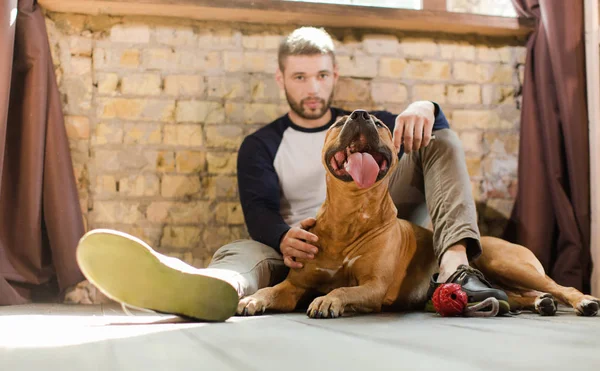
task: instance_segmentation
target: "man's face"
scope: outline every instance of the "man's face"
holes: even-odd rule
[[[333,64],[332,56],[326,55],[315,55],[311,56],[288,56],[285,61],[285,68],[283,72],[278,69],[276,78],[280,88],[284,89],[288,103],[293,111],[302,118],[310,120],[315,120],[324,116],[330,107],[334,89],[338,76],[338,70]]]

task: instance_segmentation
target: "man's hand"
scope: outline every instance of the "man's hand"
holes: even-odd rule
[[[428,145],[431,139],[435,117],[435,107],[432,102],[426,101],[419,101],[413,103],[407,107],[407,109],[397,116],[393,136],[393,142],[398,152],[399,152],[401,144],[404,144],[404,151],[407,153],[418,150]]]
[[[307,243],[304,241],[317,242],[319,237],[305,230],[315,225],[317,219],[313,218],[308,218],[300,222],[300,227],[292,227],[283,237],[280,244],[280,250],[283,255],[285,265],[291,268],[302,268],[303,264],[294,260],[294,258],[313,259],[318,250],[316,246]]]

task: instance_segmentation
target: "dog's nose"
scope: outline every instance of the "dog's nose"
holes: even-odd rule
[[[361,118],[360,119],[367,121],[370,119],[369,113],[367,111],[359,109],[356,110],[351,113],[350,118],[354,120]]]

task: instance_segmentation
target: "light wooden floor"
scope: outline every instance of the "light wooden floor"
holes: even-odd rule
[[[138,312],[127,315],[117,306],[26,305],[0,308],[0,370],[62,370],[244,370],[310,371],[317,370],[434,370],[438,371],[465,370],[600,370],[600,317],[582,318],[567,309],[561,309],[556,317],[542,317],[530,314],[486,319],[462,318],[444,318],[426,313],[382,314],[327,320],[309,319],[302,313],[270,315],[259,317],[234,317],[223,323],[201,323],[185,322],[173,316]]]

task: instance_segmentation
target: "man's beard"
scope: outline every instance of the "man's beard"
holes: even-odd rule
[[[286,98],[289,105],[294,112],[301,117],[305,119],[312,120],[319,119],[325,115],[330,108],[333,94],[333,90],[327,100],[320,98],[308,98],[302,99],[299,103],[294,100],[288,95],[287,90],[285,90]],[[306,100],[317,100],[321,103],[321,107],[317,112],[311,111],[305,111],[303,108]]]

